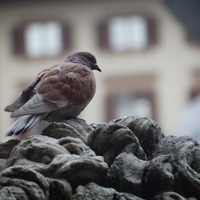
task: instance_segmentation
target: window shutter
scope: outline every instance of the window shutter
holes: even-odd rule
[[[98,32],[97,36],[98,34],[98,44],[100,48],[104,49],[108,48],[108,27],[107,27],[108,25],[106,20],[99,22],[97,29]]]
[[[24,55],[25,53],[24,35],[24,30],[25,26],[23,25],[19,25],[15,27],[12,32],[13,46],[13,50],[14,54],[19,55]]]
[[[155,20],[152,18],[147,18],[148,29],[148,33],[149,45],[152,45],[156,43],[157,41],[157,29]]]
[[[106,103],[106,113],[105,111],[106,117],[105,115],[106,119],[107,122],[113,119],[113,116],[114,110],[113,110],[115,106],[114,104],[114,100],[115,98],[114,94],[107,94],[105,101]]]
[[[71,27],[69,25],[63,24],[62,23],[63,38],[63,50],[64,52],[70,50],[72,46],[72,39],[71,35],[72,37],[71,31]]]

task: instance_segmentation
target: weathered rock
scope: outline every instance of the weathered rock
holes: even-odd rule
[[[91,181],[99,183],[103,182],[105,180],[108,167],[101,156],[96,156],[94,152],[79,139],[78,138],[66,137],[59,140],[45,136],[36,135],[26,138],[21,141],[19,145],[15,147],[13,151],[12,151],[8,160],[9,166],[14,165],[12,166],[19,165],[29,167],[39,172],[47,177],[51,177],[60,179],[63,178],[67,180],[74,187],[81,183],[81,184],[85,184]]]
[[[200,145],[190,137],[181,137],[169,136],[161,140],[157,147],[157,148],[153,155],[154,158],[151,160],[149,164],[145,170],[143,177],[143,190],[145,195],[152,197],[160,192],[172,191],[176,192],[185,197],[193,196],[200,197],[200,174],[197,172],[200,168],[199,163],[199,152]]]
[[[58,155],[52,162],[51,164],[45,167],[40,172],[46,176],[51,176],[55,178],[61,179],[61,178],[65,179],[69,182],[73,189],[75,189],[78,185],[82,184],[86,184],[92,181],[101,184],[104,182],[106,177],[106,173],[108,168],[107,164],[103,161],[102,157],[93,156],[93,157],[82,156],[74,155]]]
[[[33,169],[39,169],[50,163],[55,156],[61,154],[69,154],[69,153],[64,147],[59,144],[59,140],[45,136],[38,135],[34,135],[26,138],[19,143],[11,152],[10,156],[8,159],[8,166],[12,166],[16,165],[27,166]]]
[[[194,197],[191,197],[187,198],[187,200],[198,200],[198,199]]]
[[[10,198],[23,199],[36,199],[45,200],[49,198],[49,184],[45,177],[39,173],[33,170],[26,168],[26,166],[14,166],[8,168],[1,173],[0,179],[0,183],[1,187],[6,187],[6,190],[5,188],[1,191],[0,192],[0,196],[2,192],[4,195],[9,194],[7,195],[12,197]]]
[[[164,136],[158,124],[149,118],[139,117],[124,117],[110,121],[109,123],[104,123],[88,125],[82,120],[76,119],[52,123],[43,131],[43,135],[36,135],[28,137],[20,141],[16,140],[11,140],[5,143],[0,144],[0,199],[5,200],[33,200],[38,199],[53,200],[57,199],[68,200],[99,200],[103,199],[122,200],[153,200],[164,199],[197,200],[200,196],[200,144],[189,137]]]
[[[94,183],[90,183],[85,186],[80,186],[77,188],[75,193],[73,197],[73,200],[143,200],[143,199],[138,197],[131,194],[125,193],[120,193],[115,190],[112,188],[106,188],[98,185]]]
[[[200,145],[198,142],[187,136],[177,137],[173,136],[169,136],[165,138],[159,143],[155,153],[156,156],[160,154],[164,154],[164,155],[168,154],[172,155],[175,161],[175,162],[172,163],[176,170],[176,176],[179,182],[179,186],[180,187],[175,190],[176,191],[184,196],[193,196],[200,197],[200,173],[199,175],[200,167],[200,160],[199,162],[200,154]]]
[[[161,193],[159,192],[174,191],[175,183],[175,178],[173,172],[175,172],[176,173],[174,168],[172,165],[172,164],[174,161],[173,157],[170,155],[160,155],[149,162],[148,166],[145,168],[143,176],[143,196],[146,198],[151,198],[157,194]]]
[[[5,168],[6,170],[7,164],[7,159],[0,159],[0,172],[2,172]]]
[[[176,156],[181,159],[186,159],[186,160],[189,164],[193,165],[192,162],[194,161],[196,162],[196,157],[197,159],[200,155],[200,144],[196,141],[191,138],[192,137],[184,136],[180,137],[172,136],[168,136],[164,138],[158,143],[158,144],[154,153],[152,157],[155,157],[159,155],[166,155],[170,154]],[[198,170],[200,170],[200,162],[199,162],[195,163],[195,168]]]
[[[120,153],[125,151],[129,152],[133,151],[132,153],[138,157],[142,159],[146,159],[146,157],[144,153],[142,148],[140,147],[138,139],[136,137],[132,131],[128,128],[124,126],[117,124],[113,123],[109,123],[107,124],[103,124],[96,129],[89,135],[88,140],[88,144],[92,150],[93,149],[97,154],[98,155],[102,155],[107,163],[109,164],[107,165],[111,165],[114,160]]]
[[[1,186],[0,189],[0,199],[3,200],[29,200],[29,198],[25,191],[26,190],[24,190],[21,188],[17,186]]]
[[[155,149],[157,145],[162,138],[164,138],[164,134],[162,133],[161,129],[157,123],[153,120],[149,118],[145,117],[131,116],[127,116],[112,120],[111,122],[119,124],[129,128],[136,136],[138,139],[148,158],[150,157],[152,153]]]
[[[53,200],[57,199],[68,200],[72,198],[72,189],[70,185],[66,180],[62,179],[63,180],[48,178],[37,172],[26,167],[20,166],[13,166],[15,167],[10,167],[2,172],[0,179],[0,187],[2,188],[0,191],[0,199],[6,199],[4,200],[13,199],[18,199],[22,200],[31,199],[36,199]]]
[[[70,185],[67,181],[63,179],[61,180],[62,179],[58,180],[60,179],[47,178],[47,180],[50,186],[49,189],[49,200],[54,200],[58,199],[58,200],[62,199],[60,200],[68,200],[72,199],[72,189]]]
[[[10,155],[10,153],[16,144],[17,145],[19,142],[19,140],[13,140],[15,139],[11,140],[10,140],[4,143],[1,143],[0,146],[0,172],[4,170],[7,166],[7,159]]]
[[[13,139],[8,141],[4,143],[1,143],[0,146],[0,157],[1,159],[5,159],[9,157],[10,153],[15,146],[16,145],[19,143],[19,140]]]
[[[70,136],[70,137],[79,138],[86,143],[88,135],[92,132],[93,128],[86,123],[85,122],[85,121],[78,119],[73,119],[71,120],[67,120],[63,122],[57,122],[51,123],[48,127],[43,130],[42,135],[45,135],[54,138],[59,139],[63,137]]]
[[[102,122],[100,123],[93,123],[89,125],[94,129],[94,130],[100,127],[101,126],[108,124],[103,122]]]
[[[165,192],[161,194],[155,196],[152,200],[187,200],[187,199],[178,194],[174,192]],[[192,200],[191,198],[190,200]],[[195,200],[194,198],[193,200]]]
[[[109,184],[110,187],[114,187],[117,191],[124,192],[128,192],[136,195],[140,197],[142,197],[142,180],[143,172],[145,168],[147,165],[147,161],[140,160],[132,154],[130,153],[120,153],[122,154],[118,155],[108,171],[107,180]]]

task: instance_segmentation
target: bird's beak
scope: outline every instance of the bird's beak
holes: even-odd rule
[[[93,68],[93,69],[98,71],[101,72],[101,70],[98,65],[95,64]]]

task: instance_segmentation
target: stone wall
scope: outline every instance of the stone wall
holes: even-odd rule
[[[123,117],[107,123],[87,125],[83,120],[70,120],[63,122],[52,123],[39,135],[30,136],[20,141],[11,139],[7,142],[0,144],[0,199],[3,200],[65,200],[140,200],[144,199],[155,200],[193,200],[200,199],[200,145],[190,137],[185,137],[165,136],[162,132],[158,124],[149,118],[141,117]]]

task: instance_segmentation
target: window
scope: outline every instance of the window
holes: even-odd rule
[[[71,45],[70,40],[70,27],[64,24],[59,21],[53,20],[49,20],[51,21],[35,21],[27,23],[24,23],[20,24],[14,28],[13,33],[13,41],[14,53],[17,55],[24,55],[28,57],[33,58],[50,57],[57,56],[61,54],[65,51],[70,49]]]
[[[143,116],[152,117],[152,112],[151,103],[149,100],[148,94],[147,92],[137,91],[133,91],[123,92],[124,91],[117,93],[115,96],[115,104],[114,117],[127,116],[134,116],[132,115],[139,116]]]
[[[108,49],[112,51],[118,52],[135,51],[140,51],[148,48],[148,47],[156,42],[156,38],[155,21],[151,18],[144,15],[135,14],[135,15],[114,16],[107,19],[99,23],[98,31],[99,35],[99,44],[102,49]]]
[[[31,25],[26,26],[24,34],[25,38],[25,51],[28,56],[31,57],[35,58],[43,56],[53,56],[58,55],[62,52],[63,48],[62,43],[63,38],[62,37],[62,28],[60,23],[53,21],[44,23],[37,22],[29,24]]]
[[[147,24],[145,18],[140,16],[131,16],[129,17],[116,17],[109,20],[108,24],[108,28],[109,46],[110,46],[112,50],[122,51],[134,49],[132,50],[139,50],[144,49],[148,45]]]
[[[106,120],[109,121],[112,119],[117,118],[123,116],[144,116],[156,119],[155,103],[155,99],[154,88],[155,77],[151,75],[139,75],[137,76],[129,77],[109,78],[106,82],[106,88],[108,89],[107,93],[106,102]]]

